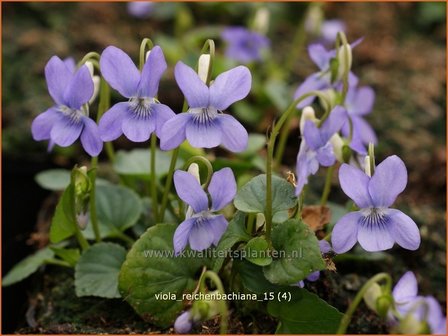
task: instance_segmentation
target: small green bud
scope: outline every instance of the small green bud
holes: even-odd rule
[[[343,162],[348,164],[353,154],[353,152],[349,145],[345,144],[342,147],[342,154]]]
[[[72,172],[74,179],[73,177],[75,191],[75,195],[78,197],[89,193],[91,189],[91,183],[90,179],[87,174],[87,167],[84,166],[79,168],[75,167]]]
[[[205,300],[198,300],[193,303],[191,311],[192,320],[197,321],[202,320],[200,321],[205,321],[210,319],[219,314],[220,310],[220,306],[221,302],[214,300],[209,300],[203,299]],[[213,291],[208,293],[212,297],[220,291]]]
[[[376,312],[377,312],[377,301],[380,296],[381,298],[382,293],[382,289],[381,288],[377,283],[373,283],[367,290],[363,297],[366,304],[370,309]]]
[[[393,302],[392,296],[388,294],[384,294],[380,296],[379,296],[376,301],[376,310],[379,316],[383,318],[385,318]]]
[[[333,58],[331,59],[330,60],[330,66],[331,82],[333,83],[339,79],[341,77],[338,77],[339,73],[340,73],[339,68],[339,61],[337,58]]]
[[[394,332],[396,332],[402,334],[431,334],[431,332],[428,323],[425,321],[420,321],[416,316],[411,313],[409,313],[402,319],[401,319]]]

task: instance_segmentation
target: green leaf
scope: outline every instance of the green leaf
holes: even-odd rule
[[[38,270],[40,266],[44,264],[45,260],[52,258],[54,256],[54,252],[48,248],[45,248],[38,251],[34,254],[25,258],[17,264],[3,277],[2,282],[2,286],[8,286],[18,282],[26,278]]]
[[[208,263],[207,259],[185,255],[174,256],[173,243],[173,236],[177,226],[169,224],[157,224],[147,230],[133,246],[128,254],[120,272],[119,281],[119,288],[122,296],[135,310],[143,319],[164,328],[170,326],[183,308],[182,293],[192,293],[196,285],[196,280],[202,267]],[[163,299],[157,295],[172,293],[176,298]]]
[[[266,136],[265,136],[261,134],[254,133],[250,133],[248,139],[248,145],[245,151],[242,152],[237,155],[245,157],[254,155],[261,149],[266,145]]]
[[[138,195],[132,190],[126,187],[109,184],[110,185],[105,185],[97,186],[96,193],[96,206],[100,232],[102,237],[114,237],[114,231],[124,231],[136,224],[142,212],[142,202]],[[90,222],[85,231],[85,236],[89,239],[94,239],[94,235],[92,226]]]
[[[273,292],[278,290],[284,286],[274,285],[265,278],[262,267],[256,265],[252,263],[245,260],[240,261],[238,260],[234,260],[233,266],[236,272],[239,276],[241,280],[244,287],[250,291],[259,294],[263,294],[267,292]]]
[[[118,244],[101,242],[92,246],[82,254],[75,268],[75,284],[76,294],[78,297],[87,296],[96,296],[106,298],[117,298],[121,296],[118,290],[118,277],[120,269],[126,257],[126,250]]]
[[[150,176],[150,151],[147,149],[136,149],[129,151],[118,151],[116,155],[116,159],[113,167],[118,174],[125,175],[129,175],[149,180]],[[171,160],[171,153],[157,150],[156,153],[156,167],[157,165],[156,173],[157,177],[162,177],[168,173]],[[180,157],[177,161],[176,167],[181,167],[183,163]]]
[[[50,170],[46,170],[39,173],[35,176],[35,180],[38,185],[45,189],[50,190],[57,191],[64,190],[70,183],[70,177],[71,171],[64,169],[52,169]]]
[[[264,213],[266,202],[266,175],[262,174],[255,177],[244,186],[238,193],[234,200],[234,205],[239,210],[248,213]],[[295,194],[294,187],[284,179],[276,176],[272,176],[272,200],[273,222],[280,223],[288,219],[288,210],[292,208],[296,205],[297,201]]]
[[[80,253],[79,249],[68,249],[57,247],[50,247],[50,249],[54,252],[56,256],[60,257],[63,260],[67,262],[72,266],[74,267],[77,263],[80,257]]]
[[[290,99],[290,93],[287,86],[286,86],[284,81],[280,81],[275,79],[270,79],[272,80],[267,81],[265,85],[265,92],[271,101],[279,111],[285,111],[288,106]]]
[[[278,252],[279,258],[275,259],[269,266],[264,267],[264,274],[269,281],[276,284],[287,285],[293,284],[306,278],[309,274],[318,270],[325,269],[325,264],[322,258],[317,238],[307,225],[296,219],[291,219],[274,227],[272,231],[272,241],[274,249]]]
[[[245,220],[246,216],[244,213],[237,211],[234,216],[234,217],[229,223],[228,227],[215,249],[216,253],[215,254],[217,257],[213,259],[213,264],[212,268],[215,272],[219,272],[226,257],[220,255],[231,249],[236,243],[241,242],[245,242],[251,239],[251,237],[246,231],[245,224]]]
[[[52,219],[50,230],[50,241],[53,243],[57,243],[63,240],[72,236],[75,232],[76,219],[75,216],[75,211],[73,207],[74,201],[74,191],[71,183],[65,190],[62,195],[56,207],[55,213]]]
[[[266,266],[272,263],[272,257],[268,255],[269,249],[269,244],[264,238],[260,237],[255,237],[249,241],[245,247],[246,253],[247,253],[246,258],[250,262],[259,266]]]
[[[270,301],[267,307],[268,313],[274,317],[279,319],[279,324],[276,331],[277,334],[335,334],[343,315],[335,308],[331,306],[314,294],[304,289],[296,289],[291,290],[291,301]]]

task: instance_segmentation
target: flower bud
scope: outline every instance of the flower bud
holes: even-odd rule
[[[191,319],[190,313],[191,312],[187,311],[182,313],[182,314],[178,316],[174,324],[174,329],[176,333],[181,334],[186,334],[190,332],[193,326],[193,323]]]
[[[377,312],[377,302],[378,298],[382,295],[382,291],[380,286],[376,283],[373,283],[367,290],[363,297],[366,304],[370,309],[376,312]]]
[[[83,230],[85,229],[88,223],[89,217],[89,213],[87,212],[83,212],[76,214],[76,222],[80,229]]]
[[[79,168],[75,167],[73,171],[74,177],[74,181],[75,195],[77,196],[81,196],[86,194],[90,192],[91,187],[91,183],[90,179],[87,174],[87,167],[84,166]]]
[[[220,306],[221,302],[214,300],[207,300],[199,300],[194,302],[192,306],[191,313],[191,320],[196,321],[205,321],[210,319],[214,317],[220,313]],[[210,297],[216,296],[219,291],[218,290],[210,292]]]
[[[257,10],[255,14],[254,23],[254,30],[258,32],[263,35],[266,34],[269,28],[270,13],[268,9],[269,8],[263,7]]]
[[[316,3],[311,3],[305,19],[305,27],[306,31],[313,35],[318,36],[320,32],[322,23],[324,18],[324,15],[320,4]]]
[[[211,59],[210,54],[203,54],[199,57],[198,66],[198,74],[201,80],[205,83],[206,83],[210,65],[210,61]]]
[[[339,162],[345,162],[344,159],[344,149],[346,146],[340,135],[337,133],[330,138],[330,143],[331,143],[333,147],[333,151],[336,158]]]
[[[338,64],[338,69],[337,80],[341,79],[350,72],[351,67],[352,63],[352,53],[351,46],[347,43],[348,44],[343,44],[338,50],[337,56]]]
[[[258,213],[256,216],[256,222],[255,226],[257,231],[262,227],[264,226],[266,221],[263,213]]]
[[[91,104],[97,97],[99,92],[100,82],[100,77],[95,75],[94,74],[94,70],[93,63],[90,61],[86,61],[85,64],[87,67],[91,76],[94,86],[94,91],[92,96],[88,103]]]
[[[366,155],[364,159],[364,166],[365,174],[370,177],[372,176],[371,172],[371,168],[370,157],[369,155]]]
[[[300,120],[300,130],[301,134],[303,134],[305,122],[308,120],[310,120],[316,123],[318,120],[315,115],[315,113],[314,109],[310,106],[307,106],[303,108],[302,113]]]
[[[199,183],[200,185],[200,180],[199,167],[197,163],[192,163],[188,168],[188,173],[189,173],[195,177],[195,178]],[[191,206],[188,206],[187,208],[186,215],[186,219],[190,219],[193,214],[193,210]]]
[[[377,298],[376,303],[376,310],[379,316],[383,318],[387,316],[389,310],[393,302],[392,296],[388,294],[384,294]]]
[[[395,329],[394,332],[402,334],[430,334],[431,332],[428,323],[425,321],[421,321],[413,314],[411,313],[406,315],[403,319],[401,319],[399,323]]]
[[[342,147],[342,158],[344,163],[349,163],[351,158],[352,158],[353,152],[349,145],[345,144]]]

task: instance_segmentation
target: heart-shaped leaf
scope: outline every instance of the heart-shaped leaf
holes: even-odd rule
[[[118,288],[118,274],[126,256],[126,251],[122,246],[112,243],[106,243],[102,242],[92,246],[82,254],[75,268],[75,286],[77,296],[97,296],[107,298],[116,298],[121,297]]]
[[[336,309],[325,302],[316,295],[311,293],[304,289],[295,288],[291,290],[291,302],[273,300],[268,303],[268,313],[280,321],[276,331],[277,334],[335,334],[342,318],[343,314]]]
[[[139,197],[135,192],[128,188],[111,184],[99,185],[96,190],[96,206],[100,232],[102,237],[114,237],[114,232],[118,231],[122,232],[136,224],[142,212],[142,203]],[[84,233],[88,239],[94,239],[94,235],[91,222],[87,227]]]
[[[239,210],[248,213],[264,213],[266,202],[266,175],[262,174],[255,177],[241,188],[234,200],[234,205]],[[276,176],[272,176],[272,205],[273,221],[277,223],[281,223],[289,218],[288,214],[288,210],[292,208],[296,205],[297,201],[295,194],[294,187],[284,179]]]
[[[278,258],[274,259],[272,263],[263,269],[266,277],[272,283],[284,285],[290,285],[306,278],[309,274],[318,270],[325,269],[325,263],[322,257],[316,236],[307,225],[300,221],[295,219],[291,219],[274,227],[272,233],[272,243],[274,248],[277,252]]]
[[[120,272],[119,287],[121,295],[135,310],[142,318],[161,327],[167,327],[173,323],[178,314],[183,308],[183,293],[190,293],[194,290],[201,268],[208,264],[207,260],[199,257],[190,255],[190,250],[185,251],[185,255],[174,256],[173,237],[176,226],[169,224],[157,224],[147,230],[133,246],[128,254]],[[161,297],[164,293],[168,297]]]

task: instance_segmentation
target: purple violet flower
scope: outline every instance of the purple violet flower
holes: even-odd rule
[[[361,210],[351,212],[342,217],[335,225],[332,234],[332,245],[336,253],[344,253],[351,249],[357,240],[366,251],[374,252],[391,249],[395,242],[405,249],[416,250],[420,244],[420,234],[416,223],[408,216],[399,210],[389,208],[394,202],[398,195],[405,189],[407,182],[407,173],[406,166],[400,158],[394,155],[387,158],[377,166],[371,178],[362,171],[347,164],[343,164],[339,170],[339,179],[341,187],[345,194],[351,198]]]
[[[84,65],[75,72],[73,72],[71,66],[56,56],[53,56],[46,65],[45,70],[46,79],[49,92],[56,104],[36,117],[33,121],[31,128],[33,137],[35,141],[48,140],[50,149],[56,144],[62,147],[67,147],[71,145],[80,137],[82,146],[90,156],[97,156],[101,151],[104,143],[101,141],[96,123],[88,117],[88,113],[83,106],[88,103],[94,92],[94,85],[88,68]]]
[[[340,86],[340,81],[332,82],[330,65],[332,59],[336,57],[336,49],[328,50],[321,44],[316,44],[308,45],[308,53],[311,60],[319,67],[319,71],[308,76],[304,81],[297,89],[294,95],[294,100],[305,94],[317,90],[322,90]],[[311,96],[301,101],[297,106],[299,110],[309,105],[314,101],[315,97]],[[349,85],[352,86],[357,84],[357,77],[351,72],[349,74]],[[350,45],[352,49],[361,43],[362,39],[359,39]]]
[[[103,141],[111,141],[116,139],[123,133],[130,140],[134,142],[143,142],[148,140],[154,131],[159,138],[162,127],[166,121],[176,114],[167,106],[158,102],[156,98],[160,79],[167,67],[162,49],[158,46],[153,47],[144,65],[141,73],[127,54],[117,47],[109,46],[103,51],[100,61],[101,72],[108,83],[123,96],[129,99],[129,101],[117,103],[104,114],[99,123],[100,134]]]
[[[189,311],[185,311],[180,315],[177,318],[174,324],[174,329],[175,333],[180,334],[186,334],[190,332],[193,326],[193,323],[191,319],[191,315]]]
[[[409,271],[402,276],[393,289],[392,293],[395,303],[396,308],[401,315],[404,316],[412,311],[415,306],[422,302],[426,302],[428,309],[428,323],[432,333],[435,334],[446,334],[446,317],[444,316],[440,306],[435,298],[431,296],[418,296],[418,287],[417,280],[413,272]],[[424,317],[423,305],[416,308],[415,310],[414,315],[420,322]],[[396,324],[397,322],[393,315],[389,313],[389,318],[392,323]]]
[[[345,32],[346,30],[346,26],[344,22],[340,20],[334,19],[332,20],[327,20],[323,22],[322,22],[320,30],[320,35],[323,40],[324,44],[333,44],[336,40],[338,32]]]
[[[195,177],[191,174],[187,172],[179,170],[174,173],[174,182],[177,193],[181,199],[193,209],[193,214],[179,225],[175,232],[173,239],[174,250],[177,256],[189,243],[191,250],[201,251],[210,247],[212,244],[216,246],[227,228],[228,223],[224,216],[215,214],[214,213],[222,209],[233,200],[236,194],[236,182],[231,168],[223,168],[213,174],[208,189],[211,201],[210,207],[207,195]]]
[[[221,113],[235,102],[240,100],[247,96],[251,87],[251,75],[248,69],[243,66],[236,67],[219,75],[209,87],[201,80],[196,72],[182,62],[178,62],[175,68],[175,78],[189,105],[189,110],[185,113],[180,113],[165,123],[161,133],[161,150],[168,150],[178,147],[186,138],[193,147],[200,148],[213,148],[221,144],[231,152],[240,152],[246,149],[248,141],[248,133],[233,116]]]
[[[153,11],[155,3],[151,2],[143,1],[133,1],[135,2],[131,2],[127,3],[127,10],[130,15],[140,19],[144,19],[150,17]]]
[[[316,174],[320,165],[327,167],[331,166],[336,162],[333,146],[330,142],[331,137],[340,130],[343,124],[346,120],[346,110],[340,106],[336,106],[331,112],[329,116],[319,129],[314,122],[307,120],[304,125],[303,137],[297,158],[296,169],[297,180],[296,191],[296,195],[300,195],[303,189],[304,185],[308,183],[308,176]]]
[[[351,86],[348,91],[345,101],[345,106],[348,113],[347,121],[342,128],[341,132],[345,137],[349,137],[350,131],[349,117],[351,119],[353,130],[352,139],[350,147],[358,153],[365,156],[367,153],[366,146],[370,143],[377,144],[377,138],[374,130],[363,117],[370,113],[372,110],[375,98],[375,93],[372,88],[368,87],[369,86],[359,87]]]
[[[268,47],[270,43],[268,38],[256,32],[248,30],[244,27],[229,27],[224,29],[221,35],[222,39],[227,42],[226,56],[229,58],[245,64],[254,61],[261,61],[261,54],[262,50]]]

